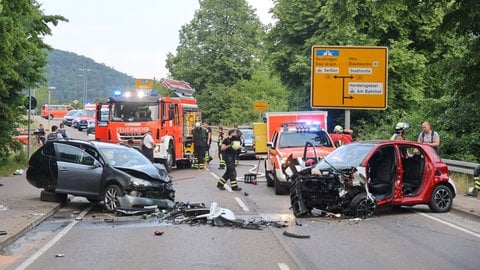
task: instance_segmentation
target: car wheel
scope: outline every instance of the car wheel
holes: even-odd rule
[[[370,197],[368,197],[366,193],[361,193],[354,197],[350,205],[350,209],[351,213],[352,216],[362,218],[362,219],[367,218],[373,216],[374,213],[376,208],[376,204],[374,200]]]
[[[431,195],[431,197],[430,201],[428,205],[431,211],[433,212],[440,213],[447,212],[450,210],[453,203],[453,196],[452,192],[447,186],[443,185],[439,185],[434,188],[434,189]]]
[[[45,191],[41,191],[40,197],[41,201],[52,202],[66,203],[68,198],[68,195],[66,194],[58,194],[53,192],[49,192],[44,190]]]
[[[271,172],[267,171],[267,167],[266,162],[265,160],[265,176],[268,188],[269,187],[273,187],[274,185],[274,181],[273,176]]]
[[[161,161],[164,165],[168,173],[169,172],[170,172],[172,168],[173,167],[175,162],[174,153],[174,149],[172,144],[170,141],[169,146],[167,151],[167,155],[166,159],[161,160]]]
[[[274,174],[274,184],[275,194],[278,195],[285,195],[289,194],[290,188],[290,187],[282,185],[282,184]]]
[[[124,192],[123,191],[119,186],[115,185],[109,185],[105,190],[103,199],[104,205],[107,211],[112,212],[114,212],[117,207],[119,207],[119,202],[118,197],[120,197],[124,196]]]

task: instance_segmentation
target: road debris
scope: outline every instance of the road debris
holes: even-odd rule
[[[304,239],[309,239],[310,237],[310,235],[303,235],[292,233],[285,231],[283,233],[284,236],[295,238]]]

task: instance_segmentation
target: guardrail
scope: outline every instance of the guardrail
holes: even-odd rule
[[[473,170],[480,164],[475,163],[453,160],[446,159],[442,159],[442,160],[448,167],[449,171],[464,173],[469,175],[473,175]]]

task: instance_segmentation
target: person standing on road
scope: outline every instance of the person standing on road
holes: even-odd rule
[[[202,169],[206,168],[205,167],[205,157],[206,151],[207,133],[206,128],[202,127],[201,122],[195,122],[195,127],[192,132],[193,141],[194,145],[194,154],[195,158],[193,166],[193,168]]]
[[[394,131],[394,133],[390,139],[391,140],[405,140],[404,135],[403,137],[405,130],[410,126],[406,123],[404,122],[400,122],[396,124]]]
[[[338,125],[337,124],[334,128],[333,133],[329,133],[333,143],[336,147],[339,147],[345,144],[350,143],[353,141],[352,135],[353,131],[349,130],[344,130],[342,126]]]
[[[65,128],[65,127],[64,123],[60,123],[58,131],[58,133],[62,135],[63,139],[67,140],[71,138],[70,137],[69,134]]]
[[[225,137],[225,134],[222,127],[218,127],[218,134],[217,141],[218,149],[219,167],[218,169],[224,169],[225,167],[225,161],[223,157],[223,151],[221,150],[221,146],[223,141]]]
[[[235,166],[235,158],[237,153],[241,148],[241,141],[236,138],[238,138],[237,129],[232,129],[228,131],[228,136],[222,141],[221,150],[223,151],[226,165],[226,170],[222,177],[218,180],[217,184],[217,188],[221,190],[225,190],[224,184],[230,179],[230,183],[232,190],[236,191],[240,191],[242,189],[238,185],[236,178],[237,178],[237,174]]]
[[[37,137],[37,143],[41,145],[45,144],[46,139],[45,134],[46,136],[45,130],[43,126],[43,124],[39,124],[39,125],[35,133]]]
[[[431,146],[438,152],[438,148],[440,145],[440,139],[439,134],[431,129],[431,126],[429,122],[423,122],[422,125],[422,129],[423,131],[419,134],[418,139],[417,141],[423,143],[427,144]]]
[[[211,144],[212,140],[212,130],[207,121],[204,121],[203,124],[203,126],[207,132],[206,146],[206,150],[205,157],[207,160],[207,162],[209,162],[213,159],[212,158],[209,151],[210,149]]]
[[[474,186],[469,188],[465,193],[465,196],[477,197],[478,196],[478,192],[480,189],[480,165],[474,169],[473,177],[474,175],[473,180]]]
[[[243,133],[239,128],[237,124],[234,124],[234,128],[236,131],[236,138],[239,139],[242,146],[244,145],[244,137]],[[236,154],[235,159],[235,165],[238,165],[239,163],[240,156],[241,150],[239,149]]]
[[[154,156],[153,151],[154,153],[154,148],[155,144],[153,138],[151,134],[152,133],[151,130],[148,130],[142,140],[141,147],[142,152],[146,158],[147,157],[151,162],[154,162]]]
[[[63,140],[63,136],[59,133],[58,132],[58,126],[54,125],[51,126],[51,131],[49,135],[47,136],[47,140],[51,141],[52,140]]]

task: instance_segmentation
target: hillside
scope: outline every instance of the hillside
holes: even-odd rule
[[[135,84],[135,79],[128,75],[117,71],[103,64],[97,63],[92,59],[69,52],[53,49],[48,56],[48,64],[46,68],[47,72],[46,76],[48,81],[48,86],[53,86],[57,89],[52,94],[52,98],[61,103],[70,103],[74,100],[77,100],[83,104],[84,88],[84,72],[79,69],[87,69],[90,71],[85,71],[87,82],[87,102],[93,103],[97,100],[106,98],[112,95],[114,90],[119,90],[132,88]]]

